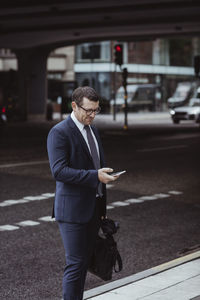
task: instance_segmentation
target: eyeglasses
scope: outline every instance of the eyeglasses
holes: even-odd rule
[[[94,109],[86,109],[79,105],[77,106],[81,108],[86,112],[87,115],[92,115],[90,114],[95,113],[95,115],[99,113],[101,111],[101,107],[97,107],[99,108],[92,110]]]

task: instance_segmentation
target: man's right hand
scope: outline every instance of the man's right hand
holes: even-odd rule
[[[106,184],[112,181],[114,181],[120,176],[113,176],[106,173],[110,173],[113,172],[113,169],[109,168],[101,168],[103,169],[99,169],[98,172],[98,177],[99,181]]]

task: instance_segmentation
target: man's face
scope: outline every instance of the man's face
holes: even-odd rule
[[[95,112],[93,112],[90,114],[89,114],[83,109],[90,110],[94,110],[98,109],[99,105],[99,100],[98,102],[90,101],[88,98],[84,97],[82,102],[81,107],[79,106],[74,102],[72,102],[72,108],[76,117],[78,120],[80,122],[85,125],[90,125],[94,119],[95,117]]]

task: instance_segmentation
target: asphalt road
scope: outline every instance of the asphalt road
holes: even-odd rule
[[[200,158],[200,128],[193,123],[173,125],[167,114],[136,114],[129,117],[130,127],[128,131],[122,130],[123,116],[117,116],[117,122],[112,122],[109,116],[98,116],[96,124],[100,129],[108,165],[117,171],[126,169],[127,173],[121,176],[119,180],[112,185],[108,187],[108,216],[120,222],[120,230],[115,236],[122,256],[124,266],[123,271],[113,276],[113,280],[127,276],[152,267],[180,256],[200,244]],[[1,253],[0,280],[0,300],[43,300],[47,299],[54,300],[61,299],[62,272],[64,267],[64,252],[57,224],[50,219],[55,184],[51,176],[47,160],[46,145],[46,136],[53,123],[46,123],[9,124],[1,133],[0,160],[0,249]],[[86,289],[106,283],[88,273]]]

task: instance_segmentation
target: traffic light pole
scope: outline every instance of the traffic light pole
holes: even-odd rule
[[[114,99],[113,114],[113,119],[115,122],[116,118],[116,65],[115,63],[114,78],[114,96],[113,94]]]
[[[124,111],[124,130],[127,130],[128,128],[128,105],[127,100],[128,96],[127,87],[127,82],[128,72],[127,68],[124,68],[122,71],[123,84],[124,90],[124,100],[125,104]]]
[[[125,107],[124,114],[125,112],[124,119],[124,130],[127,130],[128,128],[128,117],[127,119],[128,114],[128,110],[127,99],[128,95],[127,90],[127,85],[124,85],[124,93]]]

